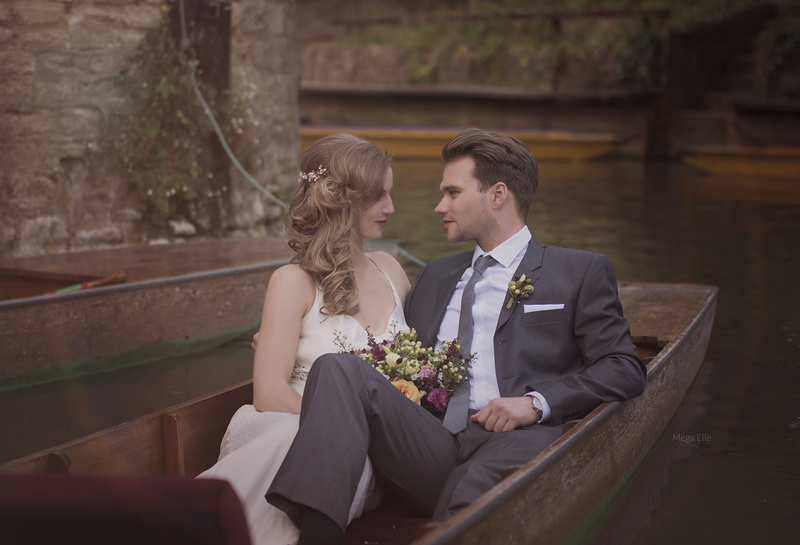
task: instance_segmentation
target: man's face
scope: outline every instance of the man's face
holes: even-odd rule
[[[443,177],[440,187],[442,198],[434,211],[441,215],[449,242],[460,242],[474,240],[483,247],[480,241],[490,234],[495,223],[490,213],[489,192],[481,192],[479,188],[479,181],[473,176],[474,160],[470,157],[461,157],[447,164],[444,169]]]

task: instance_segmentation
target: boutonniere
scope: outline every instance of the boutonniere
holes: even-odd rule
[[[524,274],[520,277],[516,277],[509,282],[509,290],[510,297],[506,307],[507,309],[511,309],[514,302],[518,302],[522,299],[528,299],[534,290],[531,279],[527,278]]]

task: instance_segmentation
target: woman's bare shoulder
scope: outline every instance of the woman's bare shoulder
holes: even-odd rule
[[[394,256],[386,252],[380,251],[376,251],[366,254],[375,261],[378,265],[389,277],[397,290],[401,300],[404,299],[407,292],[410,287],[410,283],[407,274],[401,265]]]
[[[301,299],[310,300],[312,304],[316,293],[316,288],[312,277],[297,264],[287,264],[275,270],[272,274],[269,280],[269,287],[270,291],[277,291],[284,295],[288,295]]]
[[[271,281],[275,279],[279,280],[279,282],[302,283],[307,283],[313,286],[313,281],[310,275],[297,264],[291,263],[280,267],[273,272],[271,277]]]

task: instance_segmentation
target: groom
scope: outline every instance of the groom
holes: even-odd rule
[[[604,401],[631,399],[643,391],[647,370],[635,351],[618,297],[615,274],[609,260],[602,255],[536,244],[524,222],[539,183],[536,159],[521,141],[505,135],[473,129],[462,132],[443,149],[442,199],[435,210],[442,218],[450,242],[475,240],[477,249],[428,263],[417,276],[407,298],[405,312],[409,326],[415,328],[423,344],[458,337],[464,352],[476,354],[469,380],[453,394],[443,421],[407,399],[369,365],[350,354],[331,354],[320,357],[312,369],[304,393],[299,432],[266,497],[268,501],[286,512],[301,531],[300,543],[340,543],[349,510],[367,455],[386,488],[407,506],[438,521],[450,517],[500,481],[504,468],[526,463],[560,436],[564,422],[584,416]],[[534,290],[528,299],[515,299],[510,295],[508,282],[523,275],[531,279]]]

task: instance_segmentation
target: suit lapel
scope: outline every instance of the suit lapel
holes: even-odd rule
[[[540,275],[540,269],[544,252],[544,248],[531,239],[528,248],[512,278],[513,279],[525,274],[526,278],[530,278],[534,286]],[[512,304],[510,310],[507,305],[510,296],[507,294],[502,307],[497,326],[498,330],[507,322],[518,306],[516,302]]]

